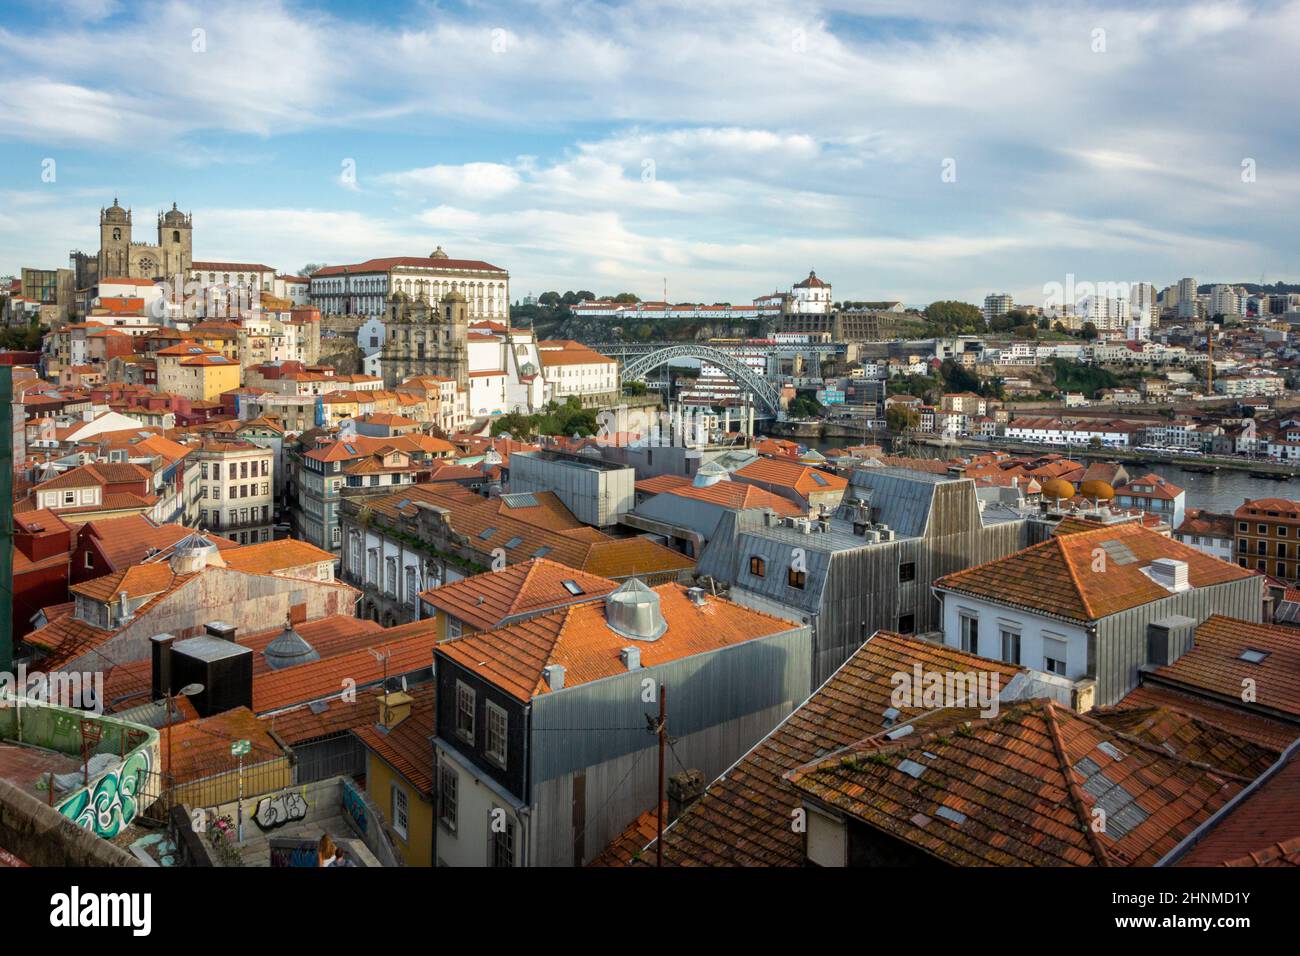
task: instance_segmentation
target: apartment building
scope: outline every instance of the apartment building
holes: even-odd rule
[[[271,540],[275,518],[274,451],[242,440],[232,441],[207,440],[195,446],[190,456],[198,468],[198,518],[200,527],[211,530],[242,544]]]
[[[1290,583],[1300,580],[1300,502],[1281,498],[1265,498],[1246,501],[1233,512],[1236,528],[1234,556],[1239,566],[1275,576]]]

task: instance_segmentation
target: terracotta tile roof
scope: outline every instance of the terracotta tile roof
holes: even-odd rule
[[[351,265],[327,266],[313,273],[312,278],[345,274],[359,274],[377,272],[385,272],[400,266],[424,268],[442,271],[484,271],[504,274],[505,270],[485,262],[477,260],[464,260],[447,258],[405,257],[375,258]]]
[[[1300,736],[1300,727],[1259,714],[1213,701],[1201,696],[1154,684],[1144,684],[1131,691],[1116,704],[1116,708],[1141,708],[1158,707],[1181,711],[1222,729],[1243,740],[1252,742],[1273,750],[1282,750]]]
[[[915,638],[880,632],[867,641],[828,681],[769,734],[707,788],[706,793],[665,832],[664,859],[666,865],[699,866],[803,866],[803,838],[790,827],[791,810],[799,805],[799,797],[782,776],[789,770],[890,727],[884,712],[891,707],[896,673],[910,673],[917,664],[926,672],[983,672],[996,675],[1003,687],[1023,669]],[[921,707],[900,710],[898,725],[924,712]]]
[[[1245,739],[1217,723],[1185,711],[1164,706],[1144,707],[1128,707],[1120,706],[1093,710],[1088,714],[1112,729],[1161,747],[1170,753],[1193,762],[1205,764],[1221,771],[1254,779],[1267,770],[1281,755],[1278,747],[1264,745]]]
[[[798,462],[772,458],[760,458],[735,471],[734,478],[749,479],[792,488],[801,495],[845,489],[848,484],[847,478],[823,471]]]
[[[1249,781],[1182,758],[1045,699],[1003,704],[996,716],[983,719],[975,709],[945,709],[914,722],[914,732],[893,741],[881,733],[788,773],[787,778],[799,792],[844,812],[892,838],[949,864],[972,866],[1151,866],[1244,788]],[[1105,826],[1094,832],[1094,808],[1105,810]]]
[[[641,814],[595,858],[586,865],[590,867],[623,867],[642,858],[644,848],[655,841],[658,829],[658,814],[653,807]],[[667,825],[668,816],[665,801],[664,820]]]
[[[614,538],[582,524],[552,492],[538,492],[487,499],[453,483],[440,481],[405,487],[402,491],[366,501],[371,513],[391,519],[416,514],[415,501],[447,509],[453,530],[466,537],[468,546],[483,556],[483,564],[489,565],[494,548],[505,548],[509,564],[540,556],[592,574],[610,578],[680,572],[695,566],[693,560],[645,537]]]
[[[432,650],[436,642],[435,621],[423,620],[384,630],[375,635],[369,648],[336,655],[332,657],[267,673],[253,682],[253,711],[262,716],[312,701],[330,699],[339,695],[347,680],[354,681],[357,688],[382,681],[385,675],[396,676],[430,667],[432,663]],[[387,660],[377,659],[373,651],[387,651]]]
[[[104,486],[105,485],[148,481],[152,476],[152,472],[143,466],[124,462],[98,462],[73,468],[55,477],[36,485],[35,490],[42,491],[88,487],[92,485]]]
[[[544,559],[533,559],[508,566],[497,572],[488,572],[422,592],[421,597],[434,606],[479,630],[494,629],[510,619],[605,595],[618,587],[617,582]],[[579,589],[576,593],[565,586],[566,582]]]
[[[619,654],[631,639],[612,630],[606,623],[604,600],[599,600],[532,617],[522,623],[446,641],[438,645],[437,652],[524,702],[550,692],[542,673],[551,663],[565,666],[565,688],[627,672]],[[787,631],[797,626],[787,621],[717,598],[709,598],[703,606],[693,604],[682,585],[666,584],[653,589],[660,599],[660,607],[669,628],[657,640],[640,644],[642,667],[649,667]]]
[[[1271,712],[1300,719],[1300,642],[1293,628],[1247,622],[1215,614],[1197,627],[1192,648],[1174,662],[1144,675],[1144,681],[1189,690],[1240,706],[1243,700],[1243,689],[1249,686],[1253,693],[1250,709],[1266,713]],[[1252,651],[1265,655],[1261,660],[1248,660]]]
[[[426,797],[433,796],[435,773],[432,739],[436,731],[436,709],[434,703],[434,685],[430,683],[409,692],[413,698],[410,715],[394,728],[385,731],[374,721],[353,731],[359,739]],[[374,716],[378,715],[378,702],[372,697],[370,704]]]
[[[244,758],[245,766],[286,757],[285,751],[268,733],[268,726],[260,721],[245,707],[238,707],[211,717],[193,720],[159,730],[162,772],[174,771],[178,783],[193,781],[217,774],[236,771],[237,764],[229,751],[235,741],[248,740],[253,748]],[[166,738],[171,734],[170,747]]]
[[[1234,535],[1234,517],[1230,514],[1219,514],[1197,509],[1186,509],[1183,523],[1176,529],[1177,533],[1185,535],[1200,535],[1231,539]]]
[[[236,570],[254,573],[270,574],[315,563],[334,560],[332,554],[299,539],[284,539],[257,543],[234,548],[222,554],[227,566]]]
[[[650,494],[659,494],[680,487],[692,485],[691,479],[679,475],[666,474],[635,481],[635,491]]]
[[[1169,558],[1187,562],[1190,585],[1198,588],[1252,577],[1254,573],[1220,560],[1131,522],[1070,534],[1058,535],[1014,554],[941,577],[934,586],[1079,621],[1091,621],[1167,597],[1171,593],[1142,572],[1154,558]],[[1106,553],[1104,571],[1093,571],[1097,548]]]
[[[114,570],[124,569],[126,565],[140,563],[146,558],[151,550],[163,551],[193,533],[193,529],[177,524],[158,525],[141,513],[114,518],[91,520],[81,526],[78,537],[94,537],[99,549]],[[234,541],[208,533],[207,538],[222,551],[238,548]]]
[[[668,489],[665,494],[702,501],[734,509],[768,509],[781,515],[792,516],[803,514],[803,510],[788,499],[764,490],[756,486],[734,481],[721,481],[699,488],[690,483]]]
[[[105,602],[113,600],[119,593],[125,591],[130,599],[162,593],[171,589],[180,580],[186,579],[191,575],[177,576],[166,561],[132,565],[110,574],[71,586],[69,590],[74,594],[83,595],[96,601]]]
[[[1300,787],[1300,748],[1292,747],[1267,775],[1263,776],[1232,806],[1226,809],[1176,860],[1177,866],[1300,866]]]

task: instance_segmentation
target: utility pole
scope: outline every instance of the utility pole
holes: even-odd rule
[[[657,825],[656,854],[656,867],[663,867],[664,800],[665,754],[667,737],[666,730],[666,686],[659,684],[659,712],[657,728],[658,736],[658,781],[656,805]]]

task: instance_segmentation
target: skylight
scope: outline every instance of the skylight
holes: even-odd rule
[[[1239,659],[1251,663],[1261,663],[1268,657],[1271,652],[1258,650],[1251,648],[1247,648],[1240,654]]]
[[[523,542],[522,536],[514,536],[504,545],[508,549],[513,549]]]
[[[552,550],[551,546],[544,545],[540,547],[530,555],[534,558],[542,558]]]
[[[494,527],[489,527],[479,534],[480,539],[484,540],[488,540],[496,533],[497,529]]]
[[[570,594],[579,595],[585,593],[575,580],[567,579],[562,581],[562,585]]]

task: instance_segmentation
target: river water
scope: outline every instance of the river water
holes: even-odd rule
[[[1183,472],[1178,465],[1158,463],[1148,467],[1140,464],[1124,463],[1130,475],[1135,477],[1152,471],[1186,490],[1185,507],[1230,514],[1247,499],[1274,497],[1300,500],[1300,479],[1280,480],[1254,478],[1248,472],[1224,469],[1212,474]],[[823,452],[832,447],[843,447],[854,442],[844,439],[828,441],[822,440],[812,442],[812,446]],[[926,456],[928,450],[935,457],[948,457],[929,446],[918,446],[915,453]]]

